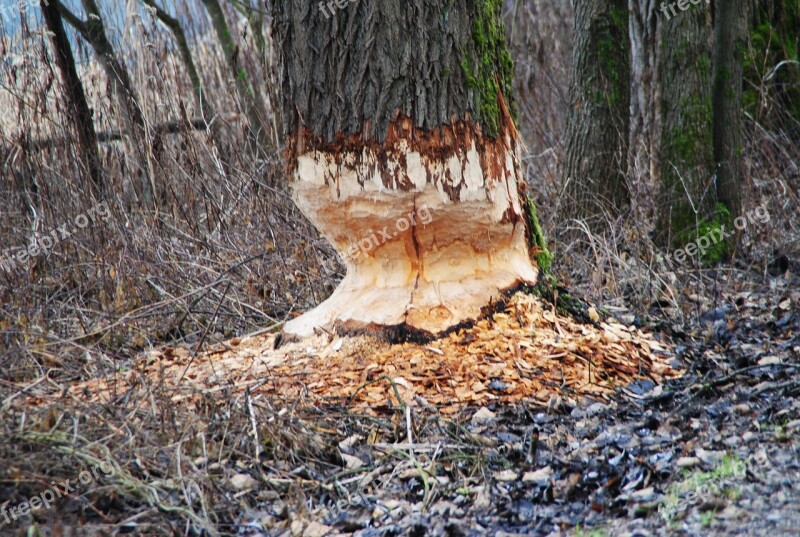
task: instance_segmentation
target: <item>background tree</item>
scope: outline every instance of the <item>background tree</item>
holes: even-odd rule
[[[743,170],[742,152],[743,148],[743,125],[742,100],[744,60],[748,41],[749,2],[721,2],[716,6],[714,40],[714,71],[712,100],[713,104],[713,122],[714,158],[717,165],[717,194],[719,200],[735,218],[741,213],[741,197]]]
[[[100,196],[104,188],[102,166],[98,152],[97,139],[92,114],[87,102],[83,86],[78,75],[72,50],[59,9],[59,0],[40,0],[40,6],[42,10],[44,22],[51,36],[56,64],[63,80],[64,95],[72,122],[75,126],[79,151],[93,190],[96,196]]]
[[[627,167],[630,118],[630,44],[627,0],[576,0],[575,5],[572,82],[570,92],[571,105],[568,122],[564,165],[560,176],[567,194],[566,212],[571,216],[589,218],[596,227],[602,220],[591,218],[607,214],[616,216],[629,201],[625,172]]]
[[[234,40],[220,2],[216,0],[201,0],[208,13],[216,35],[231,72],[238,97],[250,127],[251,140],[254,151],[261,151],[271,146],[267,134],[266,122],[262,119],[262,114],[255,98],[255,92],[247,72],[239,63],[239,49]]]
[[[322,11],[315,0],[274,3],[273,22],[279,56],[288,165],[292,173],[296,204],[344,257],[348,273],[328,301],[284,326],[288,333],[309,334],[317,327],[393,327],[437,333],[475,317],[506,289],[538,277],[531,256],[525,205],[520,195],[519,138],[513,119],[512,62],[506,46],[500,1],[431,2],[427,0],[393,0],[353,3],[331,13]]]
[[[629,172],[643,179],[629,186],[644,188],[655,175],[654,168],[658,127],[658,116],[656,102],[657,79],[656,75],[657,29],[659,0],[629,0],[630,39],[631,43],[631,78],[632,82],[631,101],[631,123]]]
[[[107,36],[101,12],[95,0],[80,0],[87,16],[87,21],[81,19],[60,2],[58,4],[62,16],[92,48],[108,78],[112,93],[122,112],[129,148],[136,157],[139,164],[140,189],[140,207],[154,207],[156,187],[152,169],[148,155],[147,132],[143,113],[129,73],[124,63],[117,55]]]
[[[745,64],[746,89],[744,95],[745,111],[766,127],[784,131],[796,141],[800,141],[800,30],[800,0],[754,0],[752,24],[750,31],[750,45]]]
[[[656,167],[660,185],[658,224],[656,228],[656,241],[663,246],[683,245],[714,217],[715,203],[711,85],[712,66],[711,59],[711,20],[710,11],[705,4],[698,4],[672,17],[661,17],[658,26],[658,60],[657,73],[659,88],[659,137]]]

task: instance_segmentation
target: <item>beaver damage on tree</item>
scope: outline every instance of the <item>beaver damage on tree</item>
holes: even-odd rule
[[[363,139],[359,136],[340,136],[332,143],[313,137],[307,129],[299,132],[288,148],[290,162],[294,162],[294,197],[298,206],[342,257],[348,274],[327,301],[284,326],[287,333],[306,337],[318,329],[346,331],[383,327],[435,335],[482,315],[482,308],[503,297],[503,292],[520,284],[536,284],[538,271],[529,254],[524,206],[519,194],[518,142],[513,123],[508,117],[498,138],[484,137],[478,125],[469,121],[455,121],[432,131],[417,130],[409,117],[398,117],[382,143]]]

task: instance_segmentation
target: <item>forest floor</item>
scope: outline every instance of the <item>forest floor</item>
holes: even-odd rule
[[[698,280],[709,287],[677,304],[685,309],[654,307],[647,319],[635,318],[633,323],[669,344],[666,359],[681,376],[653,383],[646,375],[594,396],[573,388],[567,377],[561,386],[550,386],[552,396],[505,401],[500,397],[484,397],[445,412],[421,398],[416,406],[404,405],[398,390],[394,405],[350,405],[294,394],[267,393],[221,384],[218,390],[196,390],[191,400],[175,396],[176,371],[162,367],[161,376],[133,366],[113,398],[101,398],[98,384],[83,384],[77,392],[45,378],[3,400],[4,425],[0,453],[9,464],[0,468],[0,497],[7,498],[0,516],[0,535],[58,535],[184,535],[289,536],[489,535],[594,536],[703,535],[790,536],[800,534],[800,272],[782,261],[772,275],[726,270],[704,271]],[[52,507],[21,515],[19,505],[50,490],[66,496]],[[16,521],[3,518],[15,508]]]

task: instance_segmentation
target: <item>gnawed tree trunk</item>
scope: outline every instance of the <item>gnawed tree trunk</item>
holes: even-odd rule
[[[741,213],[741,197],[743,169],[742,155],[743,145],[743,115],[742,108],[744,59],[748,42],[749,2],[742,1],[738,2],[719,2],[715,16],[713,103],[713,116],[714,157],[718,167],[717,190],[719,201],[725,205],[730,213],[735,217]]]
[[[658,68],[660,129],[657,174],[661,182],[659,202],[659,221],[656,231],[656,240],[663,246],[682,246],[695,238],[703,222],[713,217],[715,198],[712,132],[710,10],[706,3],[701,3],[671,17],[663,16],[658,23]]]
[[[564,208],[569,216],[588,219],[593,227],[598,228],[604,221],[596,217],[608,215],[615,218],[630,201],[625,174],[627,168],[630,115],[630,46],[627,0],[576,0],[575,5],[572,82],[570,92],[571,109],[568,122],[565,161],[561,174],[567,197]]]
[[[537,281],[523,202],[520,195],[519,140],[512,118],[512,64],[506,48],[499,0],[439,2],[424,0],[390,0],[347,4],[344,8],[321,11],[316,0],[274,2],[274,33],[281,61],[281,82],[288,157],[296,203],[344,258],[348,275],[325,303],[284,326],[287,333],[306,335],[318,328],[398,327],[433,335],[480,316],[483,308],[501,297],[505,289]]]
[[[96,196],[101,197],[104,187],[102,166],[98,150],[97,137],[91,112],[86,99],[84,89],[77,72],[71,46],[65,30],[62,18],[57,4],[59,0],[39,0],[47,30],[51,33],[56,62],[63,80],[65,95],[68,104],[69,114],[76,129],[79,149],[93,191]]]

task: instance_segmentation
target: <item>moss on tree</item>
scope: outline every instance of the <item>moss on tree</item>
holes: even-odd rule
[[[460,64],[466,78],[467,86],[476,92],[477,106],[481,126],[485,133],[494,137],[498,135],[502,112],[499,103],[499,95],[502,94],[513,120],[517,123],[518,115],[516,105],[513,101],[513,61],[506,42],[505,29],[501,14],[502,0],[476,0],[478,4],[477,11],[478,15],[475,20],[472,34],[473,50],[465,52]]]

